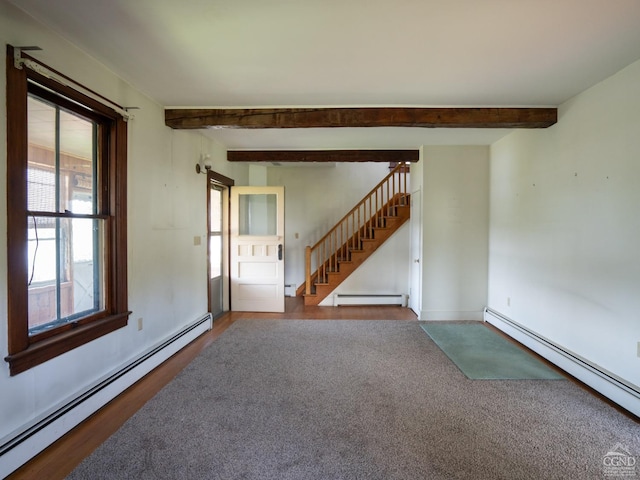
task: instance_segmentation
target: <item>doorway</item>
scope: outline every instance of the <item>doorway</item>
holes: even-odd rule
[[[209,310],[214,317],[218,316],[224,311],[223,304],[224,293],[223,290],[223,233],[224,229],[223,224],[223,193],[225,189],[221,186],[216,184],[211,184],[209,191],[209,215],[208,250],[209,266],[208,270],[209,274]]]
[[[422,307],[422,220],[421,188],[411,193],[411,213],[410,220],[411,254],[412,263],[410,269],[410,287],[409,306],[418,317],[420,319]]]
[[[228,238],[229,226],[229,187],[234,186],[234,180],[212,171],[207,171],[207,252],[208,264],[207,268],[208,276],[208,308],[214,318],[229,310],[229,242]]]

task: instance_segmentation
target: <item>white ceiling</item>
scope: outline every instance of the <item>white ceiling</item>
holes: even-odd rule
[[[331,106],[556,106],[640,58],[640,0],[82,0],[9,0],[70,40],[164,106],[204,107]],[[369,128],[361,129],[266,130],[217,130],[208,132],[229,148],[414,148],[422,144],[490,144],[507,131],[479,130]]]

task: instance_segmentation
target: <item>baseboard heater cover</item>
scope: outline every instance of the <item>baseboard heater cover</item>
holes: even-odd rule
[[[0,478],[4,478],[49,446],[143,377],[205,332],[212,329],[213,321],[211,314],[207,313],[203,317],[187,326],[126,365],[107,376],[91,387],[26,429],[8,436],[0,441]]]
[[[399,305],[406,308],[408,301],[408,295],[404,294],[335,294],[333,306],[348,305]]]
[[[566,372],[589,386],[636,416],[640,417],[640,388],[630,384],[615,375],[543,337],[496,311],[485,307],[484,320],[540,355]]]

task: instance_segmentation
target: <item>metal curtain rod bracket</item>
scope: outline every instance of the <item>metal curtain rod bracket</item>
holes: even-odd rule
[[[124,118],[125,121],[134,118],[128,111],[140,107],[128,107],[124,108],[107,99],[78,83],[40,63],[38,61],[23,57],[21,52],[28,51],[41,51],[42,48],[35,46],[25,46],[21,47],[14,47],[14,64],[17,69],[22,69],[26,67],[47,78],[55,81],[67,87],[71,88],[112,109]]]

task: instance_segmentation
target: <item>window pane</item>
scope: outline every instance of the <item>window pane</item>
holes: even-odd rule
[[[214,236],[210,236],[210,272],[211,278],[215,278],[221,276],[222,272],[222,240],[221,236],[216,235]]]
[[[222,204],[222,192],[214,188],[210,188],[210,224],[211,232],[220,232],[222,229],[222,212],[221,208]]]
[[[47,283],[55,282],[57,277],[56,272],[56,236],[55,219],[40,217],[36,228],[33,218],[29,218],[28,239],[28,268],[30,284]]]
[[[28,190],[28,211],[41,211],[56,212],[55,200],[56,194],[56,162],[55,158],[56,144],[56,108],[31,96],[28,99],[28,141],[29,145],[28,156],[27,186]]]
[[[72,259],[70,266],[69,279],[73,286],[73,309],[72,314],[76,315],[81,313],[98,311],[104,309],[103,294],[103,267],[99,253],[99,247],[102,242],[103,220],[91,219],[72,219],[72,239],[71,243]]]
[[[99,254],[103,242],[104,220],[39,217],[30,217],[28,227],[28,254],[29,282],[28,293],[29,333],[34,334],[104,308],[104,281],[102,260]]]
[[[241,194],[239,197],[239,235],[252,235],[256,236],[273,235],[277,234],[277,194]]]
[[[28,97],[28,141],[29,145],[28,164],[28,211],[67,212],[77,213],[71,201],[79,193],[86,196],[92,203],[92,208],[82,213],[97,213],[95,189],[96,144],[95,137],[97,125],[93,122],[73,113],[61,109],[33,96]]]
[[[60,115],[59,147],[60,153],[60,175],[61,179],[60,198],[60,211],[67,210],[74,213],[96,213],[94,186],[94,160],[95,154],[94,123],[72,113],[61,110]],[[80,195],[89,203],[89,208],[82,207],[82,211],[76,210],[79,204],[73,200]]]

